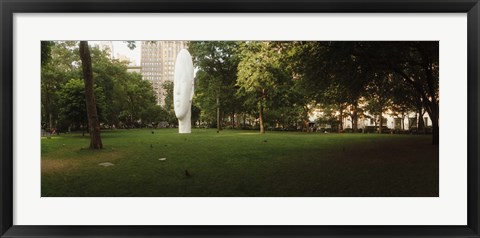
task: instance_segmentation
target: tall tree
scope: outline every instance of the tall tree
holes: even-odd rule
[[[123,116],[127,119],[127,125],[134,126],[138,121],[142,121],[140,114],[143,108],[147,108],[152,107],[155,103],[155,99],[154,92],[150,81],[142,80],[141,75],[134,73],[129,75],[123,83],[123,87],[125,98],[124,98],[126,103],[123,111],[122,112]]]
[[[100,47],[91,47],[90,49],[92,61],[93,76],[95,80],[94,84],[100,88],[103,95],[108,102],[108,106],[100,114],[100,122],[111,127],[118,126],[120,113],[125,104],[125,94],[122,86],[129,81],[130,76],[127,70],[127,62],[121,62],[115,59],[114,60],[110,59],[109,52],[100,50]],[[99,95],[95,94],[98,108]]]
[[[75,46],[77,42],[44,42],[42,44],[42,54],[41,77],[41,87],[42,95],[41,99],[42,111],[41,115],[43,124],[47,127],[51,128],[55,128],[58,120],[59,112],[57,93],[68,80],[72,78],[77,78],[81,77],[81,73],[77,63],[79,60],[77,49]]]
[[[423,106],[421,102],[421,99],[418,94],[412,86],[408,84],[405,84],[401,78],[399,80],[398,78],[392,81],[393,85],[392,91],[393,95],[391,108],[393,113],[399,118],[401,119],[401,124],[399,129],[405,130],[404,122],[407,115],[411,112],[419,111],[423,111]],[[393,77],[401,77],[397,74],[393,74]]]
[[[54,45],[54,42],[52,41],[41,41],[41,64],[42,66],[48,64],[51,59],[51,49]]]
[[[366,98],[368,103],[366,107],[369,112],[374,116],[378,116],[379,128],[379,133],[382,133],[384,124],[383,123],[384,120],[383,113],[392,106],[393,90],[393,75],[391,74],[378,73],[373,75],[373,79],[367,86],[368,97]]]
[[[194,64],[198,69],[196,80],[196,97],[202,110],[208,110],[207,114],[212,114],[211,110],[215,110],[216,118],[217,130],[222,130],[223,112],[230,113],[232,120],[235,116],[235,113],[241,105],[240,101],[234,96],[237,89],[235,85],[237,77],[237,69],[239,61],[238,52],[238,42],[230,41],[192,41],[189,45],[189,49],[194,59]]]
[[[103,147],[100,132],[100,126],[99,119],[97,111],[95,95],[94,91],[94,87],[91,55],[90,54],[88,43],[87,41],[80,41],[79,46],[79,52],[82,63],[82,70],[84,78],[85,88],[86,105],[87,109],[88,119],[90,138],[90,149],[102,149]]]
[[[372,68],[398,74],[403,80],[407,84],[413,87],[420,97],[423,106],[432,121],[432,144],[439,144],[439,41],[407,41],[405,42],[355,42],[358,46],[358,56],[363,58],[364,62],[368,63]]]
[[[241,60],[238,66],[238,73],[237,86],[239,86],[239,94],[247,95],[247,96],[256,101],[256,105],[258,110],[258,117],[260,129],[260,133],[265,133],[264,116],[264,112],[271,104],[275,94],[282,91],[277,89],[285,80],[290,78],[290,75],[286,74],[283,63],[281,58],[282,54],[282,49],[277,46],[274,42],[245,42],[241,48]]]
[[[358,119],[361,112],[359,105],[361,99],[365,91],[366,84],[368,83],[367,68],[363,67],[355,53],[355,45],[350,42],[299,42],[297,43],[299,49],[297,58],[298,72],[306,82],[308,93],[315,96],[316,102],[325,105],[329,105],[329,109],[337,108],[338,112],[339,120],[343,121],[344,116],[350,116],[352,120],[352,128],[355,132],[358,128]],[[342,130],[342,122],[337,129]]]

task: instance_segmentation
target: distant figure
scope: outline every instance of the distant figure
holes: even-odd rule
[[[188,178],[192,177],[191,176],[191,174],[187,171],[189,170],[185,170],[185,176]]]
[[[194,70],[193,65],[192,58],[188,51],[183,48],[178,54],[176,60],[175,66],[174,83],[174,93],[173,97],[174,101],[174,106],[175,114],[178,119],[179,123],[179,133],[191,133],[191,108],[192,100],[194,92]]]

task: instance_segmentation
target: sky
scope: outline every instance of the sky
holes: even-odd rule
[[[140,65],[140,63],[141,41],[136,41],[136,48],[132,50],[127,47],[127,43],[123,41],[113,41],[114,55],[115,58],[117,55],[117,53],[123,55],[127,56],[127,57],[136,62],[137,65]]]
[[[136,48],[132,50],[127,47],[127,43],[124,41],[112,41],[113,45],[113,55],[116,59],[118,53],[119,54],[124,55],[130,59],[130,60],[135,61],[136,65],[140,65],[140,63],[141,41],[136,41]],[[99,45],[100,41],[92,41],[91,43],[95,45]]]

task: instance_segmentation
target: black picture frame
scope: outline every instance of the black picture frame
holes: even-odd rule
[[[378,236],[405,237],[480,237],[479,226],[479,184],[478,141],[479,129],[478,125],[479,113],[479,50],[480,5],[478,0],[337,0],[256,0],[145,0],[141,1],[127,0],[114,1],[109,0],[0,0],[1,16],[1,57],[0,72],[2,77],[0,87],[1,106],[0,111],[0,150],[1,154],[0,199],[0,237],[7,237],[139,237],[225,237],[229,236],[242,237],[294,237],[303,236],[344,237],[361,236],[365,237]],[[256,13],[286,12],[299,13],[325,12],[330,13],[440,13],[468,13],[468,168],[468,225],[464,226],[21,226],[13,225],[13,137],[13,59],[13,14],[18,13],[89,13],[141,13],[146,12],[191,13],[197,12],[210,13],[235,13],[239,12]]]

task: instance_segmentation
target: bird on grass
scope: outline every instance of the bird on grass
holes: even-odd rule
[[[154,134],[154,131],[151,131],[151,134]]]
[[[187,178],[191,178],[192,177],[190,173],[187,171],[189,170],[185,170],[185,175]]]
[[[150,148],[153,148],[153,145],[151,143]]]

